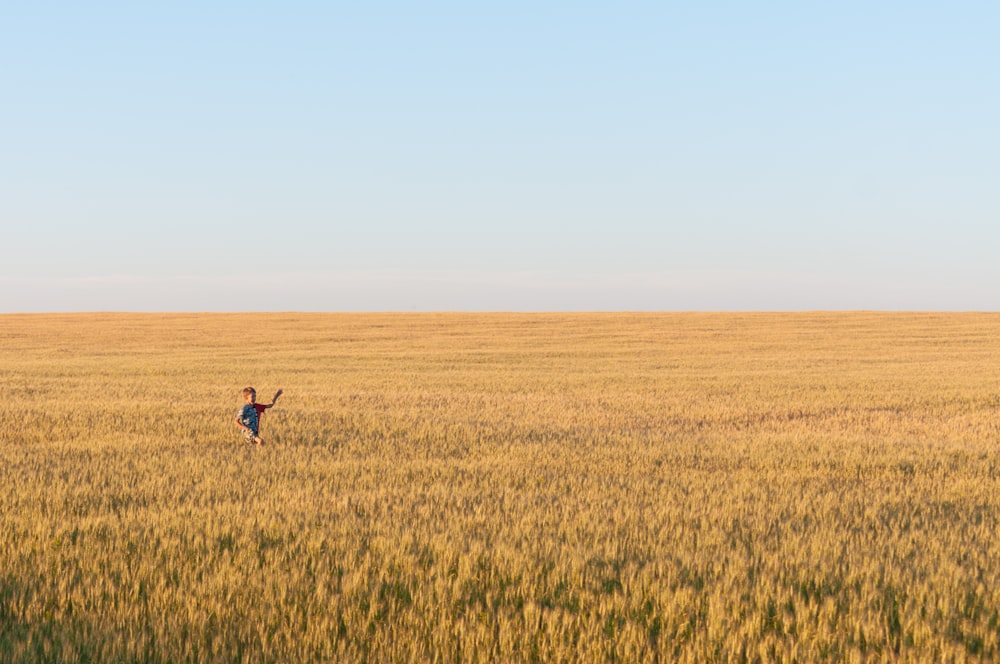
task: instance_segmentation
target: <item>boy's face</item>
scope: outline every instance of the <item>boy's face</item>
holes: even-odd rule
[[[253,392],[251,392],[246,395],[245,399],[246,399],[247,403],[251,404],[255,404],[256,400],[256,394]]]

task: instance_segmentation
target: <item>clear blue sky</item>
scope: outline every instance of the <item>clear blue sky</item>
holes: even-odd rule
[[[599,310],[1000,309],[1000,4],[993,2],[520,2],[39,2],[0,4],[0,311],[473,310]]]

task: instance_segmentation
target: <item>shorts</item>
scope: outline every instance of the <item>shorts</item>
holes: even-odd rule
[[[249,430],[243,430],[243,437],[244,441],[248,444],[255,444],[256,442],[257,434]]]

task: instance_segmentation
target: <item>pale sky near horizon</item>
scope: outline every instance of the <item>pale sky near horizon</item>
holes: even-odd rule
[[[41,2],[0,4],[0,311],[741,310],[864,309],[1000,310],[1000,17],[997,2],[569,2],[261,2]]]

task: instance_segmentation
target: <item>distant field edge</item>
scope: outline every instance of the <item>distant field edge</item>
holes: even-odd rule
[[[806,316],[850,316],[854,315],[873,316],[934,316],[995,315],[1000,314],[1000,310],[896,309],[853,309],[723,310],[669,310],[640,309],[604,310],[512,310],[337,310],[321,311],[317,310],[231,311],[33,311],[0,311],[0,317],[66,317],[108,318],[133,316],[138,317],[154,316],[159,317],[299,316],[303,317],[320,316],[389,316],[396,317],[419,316],[452,316],[457,317],[490,316],[609,316],[623,315],[634,316]]]

